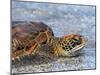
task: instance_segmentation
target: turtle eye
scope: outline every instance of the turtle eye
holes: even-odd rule
[[[74,38],[73,41],[74,39],[74,43],[78,45],[81,44],[81,40],[78,38]]]

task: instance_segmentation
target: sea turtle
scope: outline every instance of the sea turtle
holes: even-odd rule
[[[12,21],[12,45],[11,58],[12,60],[19,59],[22,57],[29,56],[33,54],[34,55],[36,53],[43,54],[41,53],[40,52],[46,49],[43,48],[44,45],[46,45],[47,50],[46,50],[48,54],[51,54],[56,57],[63,56],[68,56],[68,57],[77,55],[81,48],[82,49],[85,45],[86,41],[84,37],[80,35],[76,34],[71,34],[60,37],[55,37],[51,28],[47,25],[42,22],[26,21]],[[49,47],[49,51],[48,49]]]

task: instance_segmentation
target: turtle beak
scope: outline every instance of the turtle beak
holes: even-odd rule
[[[81,35],[80,36],[80,37],[82,41],[82,43],[85,43],[85,45],[87,41],[88,43],[88,39],[85,37]]]

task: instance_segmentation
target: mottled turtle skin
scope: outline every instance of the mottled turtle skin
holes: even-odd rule
[[[36,22],[32,21],[26,22],[28,21],[13,21],[12,24],[12,45],[11,58],[12,60],[19,59],[26,56],[35,55],[37,53],[41,55],[42,53],[46,52],[46,54],[56,56],[54,57],[65,56],[73,56],[77,55],[80,50],[85,46],[86,41],[84,37],[80,35],[76,34],[71,34],[60,37],[55,37],[51,28],[47,25],[41,22]],[[50,50],[43,49],[45,48],[49,49]],[[45,47],[43,48],[43,46],[47,46]],[[47,51],[44,51],[45,50]]]

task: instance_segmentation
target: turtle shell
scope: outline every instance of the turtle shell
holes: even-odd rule
[[[42,44],[44,44],[48,43],[50,39],[54,36],[53,32],[51,28],[45,24],[41,22],[36,22],[32,21],[28,22],[24,21],[13,21],[12,24],[12,54],[11,52],[12,56],[12,60],[14,60],[14,59],[22,57],[26,55],[34,54]]]

